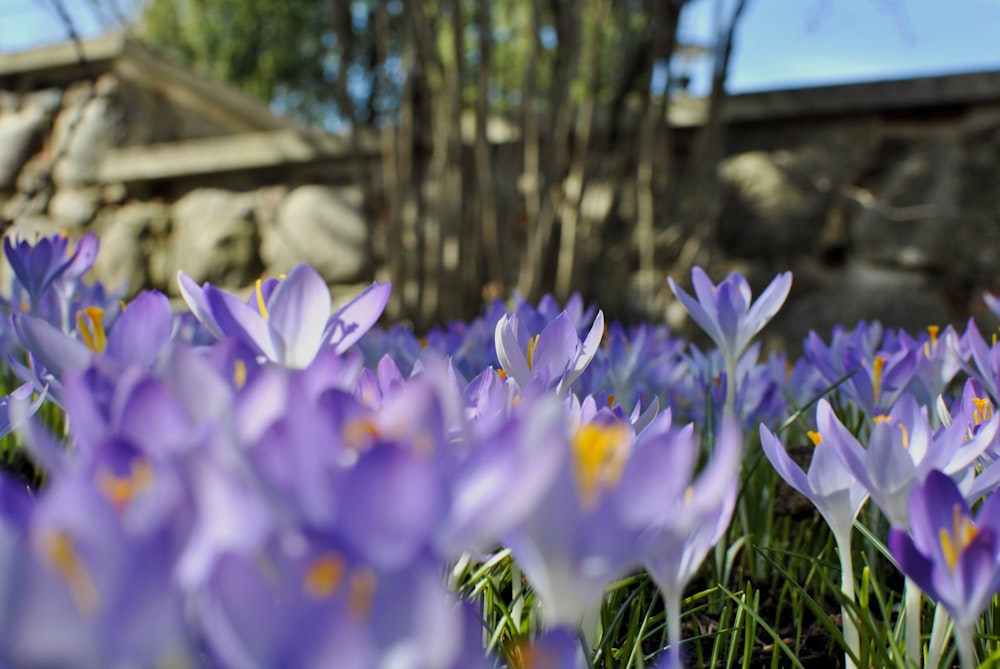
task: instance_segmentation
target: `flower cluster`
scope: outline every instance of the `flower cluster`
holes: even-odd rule
[[[617,323],[606,333],[603,315],[575,300],[560,310],[552,300],[489,310],[481,321],[430,333],[423,344],[401,329],[372,330],[388,298],[389,285],[374,283],[333,315],[329,289],[313,268],[301,264],[285,276],[259,281],[247,300],[180,274],[177,287],[190,311],[174,314],[165,295],[147,290],[127,303],[81,281],[98,248],[90,235],[73,246],[63,237],[5,245],[15,278],[2,332],[12,370],[23,384],[5,399],[7,430],[16,429],[25,451],[46,473],[41,487],[3,475],[0,482],[0,666],[455,667],[496,666],[482,643],[483,627],[472,603],[460,601],[441,574],[458,559],[507,547],[534,589],[547,633],[522,650],[525,658],[555,647],[554,667],[578,661],[582,649],[571,640],[614,581],[647,565],[665,583],[685,583],[720,532],[729,520],[743,446],[738,426],[721,423],[710,462],[702,468],[700,435],[665,404],[663,372],[638,362],[652,354],[682,366],[682,347],[662,329],[627,332]],[[35,415],[43,401],[61,408],[68,431],[59,434]]]
[[[377,328],[391,287],[376,282],[336,311],[324,280],[307,264],[257,283],[245,298],[179,274],[177,288],[187,309],[176,313],[163,293],[144,291],[127,302],[85,278],[99,247],[89,234],[74,243],[61,236],[4,245],[15,278],[0,315],[0,348],[9,360],[8,395],[0,401],[0,433],[12,432],[45,480],[0,476],[0,667],[320,667],[451,668],[508,666],[525,669],[588,666],[605,594],[622,578],[642,571],[659,588],[666,611],[665,643],[653,653],[668,666],[682,666],[681,606],[685,590],[738,513],[745,524],[750,513],[740,489],[744,457],[769,459],[777,473],[813,502],[832,530],[841,560],[843,595],[854,600],[851,531],[869,498],[893,526],[885,542],[920,603],[921,589],[951,615],[965,662],[971,629],[1000,585],[995,489],[1000,486],[1000,417],[993,411],[1000,385],[1000,351],[970,322],[964,333],[935,327],[916,337],[871,323],[834,330],[829,342],[812,332],[794,363],[753,341],[791,291],[791,275],[782,273],[754,301],[747,280],[734,272],[716,286],[700,268],[692,273],[693,297],[671,278],[670,288],[717,348],[703,351],[662,326],[613,324],[579,298],[491,304],[479,318],[417,335],[402,327]],[[484,626],[481,600],[461,598],[447,576],[453,566],[509,555],[534,594],[533,633],[497,649]],[[858,666],[858,634],[849,606],[844,607],[845,664]],[[782,441],[800,438],[813,444],[808,472],[792,461]],[[906,651],[919,662],[919,626]],[[721,565],[739,549],[722,545]]]

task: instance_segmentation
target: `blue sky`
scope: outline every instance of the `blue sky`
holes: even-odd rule
[[[737,40],[731,71],[730,90],[736,92],[907,77],[1000,68],[1000,0],[750,0]],[[65,38],[66,32],[48,0],[0,0],[0,52],[16,51]],[[102,21],[94,15],[94,7],[115,3],[120,7],[134,6],[139,0],[63,0],[84,36],[93,36],[102,32]],[[734,0],[697,0],[685,18],[684,31],[693,41],[705,41],[711,33],[713,10],[717,2],[731,5]],[[103,25],[112,25],[107,15]]]

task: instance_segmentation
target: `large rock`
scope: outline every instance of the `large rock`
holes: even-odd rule
[[[25,95],[24,108],[35,108],[40,110],[46,114],[53,114],[60,108],[63,97],[63,91],[58,88],[49,88],[32,92]]]
[[[101,199],[101,190],[96,187],[68,187],[57,190],[48,204],[48,214],[67,228],[83,226],[91,221],[97,213]]]
[[[169,252],[164,260],[164,273],[168,276],[170,290],[176,294],[175,276],[180,269],[198,282],[210,281],[214,284],[234,288],[248,285],[259,277],[263,269],[258,255],[259,241],[254,214],[255,192],[232,192],[220,189],[205,189],[192,190],[174,203],[171,213],[172,227]]]
[[[16,113],[0,115],[0,192],[13,190],[18,173],[36,146],[40,145],[41,133],[46,116],[42,108],[35,106],[29,106]]]
[[[958,250],[955,244],[956,231],[962,224],[959,215],[961,153],[951,137],[936,138],[930,135],[923,140],[904,143],[891,137],[883,143],[893,147],[880,149],[881,174],[872,179],[860,199],[866,204],[852,222],[849,235],[857,257],[866,261],[915,270],[941,272],[954,264]]]
[[[299,263],[306,262],[312,264],[330,283],[345,283],[361,279],[370,270],[371,262],[369,234],[364,214],[364,194],[360,187],[335,187],[319,185],[307,185],[294,189],[281,203],[275,225],[261,227],[261,257],[270,273],[276,274],[287,271]]]
[[[120,207],[103,211],[94,222],[93,229],[100,238],[101,248],[91,274],[112,289],[126,288],[126,294],[131,295],[144,288],[165,288],[168,282],[162,267],[170,228],[170,210],[168,205],[154,202],[133,202]]]
[[[765,329],[763,337],[773,342],[780,336],[785,340],[779,342],[795,353],[810,330],[814,330],[827,340],[834,326],[839,324],[851,328],[860,320],[879,320],[885,327],[904,330],[915,335],[921,332],[929,325],[945,326],[952,320],[948,301],[922,272],[896,269],[851,260],[842,268],[829,269],[805,261],[796,267],[792,294],[772,325]]]
[[[795,155],[788,152],[779,152],[775,155],[762,151],[751,151],[727,158],[719,166],[720,177],[726,197],[726,205],[719,228],[719,241],[730,256],[741,258],[768,256],[787,256],[815,246],[825,220],[825,212],[828,196],[805,175],[796,175]]]
[[[106,152],[116,144],[119,111],[115,108],[111,90],[104,95],[88,94],[86,89],[67,91],[64,107],[57,117],[53,131],[52,142],[57,160],[53,173],[53,181],[60,186],[72,186],[95,183],[97,167]]]

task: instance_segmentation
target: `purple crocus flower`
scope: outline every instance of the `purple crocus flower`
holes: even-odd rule
[[[737,359],[747,347],[752,339],[769,322],[782,306],[790,290],[792,279],[791,272],[779,273],[754,303],[747,279],[737,272],[732,273],[716,286],[701,267],[695,267],[692,271],[692,282],[697,298],[693,297],[685,291],[670,277],[668,281],[672,291],[695,321],[700,326],[727,358]]]
[[[604,313],[599,311],[586,337],[581,342],[576,328],[567,312],[562,312],[539,333],[532,337],[516,315],[502,317],[496,325],[495,336],[497,356],[504,372],[510,376],[523,391],[534,385],[543,388],[555,387],[557,394],[565,395],[596,354],[604,332]]]
[[[77,327],[74,334],[67,334],[43,319],[29,314],[20,314],[14,317],[15,330],[31,357],[32,367],[26,367],[16,360],[10,361],[15,372],[24,380],[33,382],[37,390],[51,385],[54,400],[59,401],[61,394],[61,382],[70,372],[81,372],[87,369],[95,359],[102,358],[107,369],[121,370],[132,365],[149,369],[155,366],[172,338],[172,315],[167,297],[156,291],[144,291],[116,316],[110,326],[105,325],[105,311],[98,307],[89,307],[77,312]]]
[[[326,283],[313,267],[302,264],[295,267],[284,279],[259,282],[248,303],[209,284],[199,287],[185,274],[179,273],[178,281],[182,296],[195,316],[217,337],[232,336],[244,342],[265,358],[293,368],[306,368],[323,346],[332,346],[339,352],[344,352],[362,336],[380,317],[388,299],[390,288],[389,284],[374,283],[331,316],[331,297]]]
[[[998,378],[1000,378],[1000,347],[997,343],[995,337],[992,344],[988,344],[979,331],[973,319],[970,319],[964,332],[955,348],[964,369],[970,376],[978,380],[990,395],[994,402],[1000,401],[1000,390],[998,390]]]
[[[332,540],[311,541],[301,535],[275,539],[256,556],[227,555],[222,558],[207,587],[200,593],[194,609],[210,655],[225,667],[425,667],[429,669],[459,669],[489,666],[480,645],[478,659],[467,641],[481,639],[480,627],[444,588],[438,562],[422,558],[390,571],[365,563],[349,547]]]
[[[962,368],[962,362],[955,351],[959,346],[959,336],[951,325],[942,329],[937,326],[928,326],[926,334],[915,339],[902,330],[899,334],[901,347],[916,349],[918,360],[914,376],[909,385],[909,389],[925,406],[931,406],[945,390]]]
[[[628,466],[632,459],[647,449],[638,446],[627,422],[619,419],[608,409],[602,409],[596,420],[579,427],[573,435],[559,434],[557,442],[571,464],[552,478],[532,513],[502,534],[501,538],[538,593],[546,626],[566,626],[577,628],[586,616],[596,611],[606,588],[616,579],[638,566],[648,542],[643,531],[650,523],[635,522],[637,516],[648,510],[623,502],[622,494],[632,498],[638,489],[647,489],[653,483],[649,468]],[[683,458],[691,449],[667,439],[646,441],[651,450],[668,451]],[[663,477],[656,477],[656,484],[663,484]],[[683,434],[690,440],[690,429]]]
[[[683,454],[649,453],[658,460],[637,460],[637,464],[647,470],[648,478],[659,474],[663,481],[659,498],[647,493],[644,500],[632,501],[641,509],[643,504],[660,505],[672,512],[670,518],[654,521],[654,541],[644,556],[643,565],[659,589],[667,610],[667,628],[669,644],[665,666],[682,667],[680,614],[684,589],[695,575],[707,554],[721,539],[730,523],[735,506],[739,483],[739,470],[743,454],[741,430],[735,420],[728,418],[723,421],[711,458],[700,473],[694,477],[695,452],[683,441],[675,445],[675,450],[683,450]]]
[[[974,517],[958,488],[948,475],[936,470],[928,473],[923,483],[914,487],[909,503],[910,533],[896,526],[890,530],[887,543],[891,553],[902,572],[925,592],[942,604],[954,620],[963,668],[975,666],[972,638],[976,622],[1000,588],[1000,495],[990,495]]]
[[[907,507],[913,486],[923,480],[929,471],[937,469],[959,478],[983,453],[992,443],[999,427],[998,416],[994,416],[972,437],[968,439],[967,426],[958,422],[933,433],[925,409],[921,408],[911,394],[904,394],[888,415],[875,416],[866,449],[840,421],[827,401],[821,399],[817,406],[818,431],[823,443],[829,443],[850,471],[868,490],[872,499],[896,527],[908,527]]]
[[[808,433],[815,445],[808,473],[804,472],[790,457],[779,439],[763,425],[760,425],[760,436],[762,449],[778,473],[790,486],[810,500],[826,521],[837,539],[848,538],[845,545],[849,547],[849,536],[855,520],[863,504],[868,499],[868,491],[851,473],[831,446],[823,440],[818,432]]]
[[[12,242],[10,237],[4,238],[4,252],[20,287],[25,291],[29,300],[29,308],[33,310],[38,308],[42,296],[60,274],[64,272],[74,259],[68,252],[71,243],[66,235],[54,235],[39,239],[34,245],[24,240]]]
[[[668,281],[672,291],[693,319],[712,340],[724,356],[727,379],[736,377],[737,362],[752,340],[774,316],[782,306],[790,290],[792,279],[790,271],[777,275],[754,303],[748,281],[739,273],[734,271],[716,286],[699,266],[692,269],[692,281],[696,298],[687,293],[669,276]],[[735,412],[736,381],[727,384],[725,407],[728,412]]]
[[[810,432],[809,436],[816,444],[807,474],[793,461],[778,438],[761,424],[760,435],[762,449],[778,473],[790,486],[809,499],[821,514],[833,533],[841,563],[841,589],[846,598],[853,603],[855,595],[851,540],[853,524],[862,506],[868,497],[868,492],[859,480],[852,475],[833,448],[823,442],[819,432]],[[858,631],[850,612],[845,606],[842,611],[844,633],[848,649],[856,655],[860,654]],[[850,656],[845,654],[845,666],[850,667],[856,666]]]

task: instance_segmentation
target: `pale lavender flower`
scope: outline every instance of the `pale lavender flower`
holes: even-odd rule
[[[890,530],[887,543],[892,555],[902,572],[925,592],[944,606],[954,621],[963,668],[976,666],[972,637],[977,621],[1000,588],[1000,495],[991,494],[974,517],[959,489],[947,474],[935,470],[928,473],[924,481],[914,487],[909,503],[909,532],[896,526]]]
[[[827,401],[821,399],[817,406],[818,431],[823,443],[829,443],[850,471],[868,490],[872,499],[886,515],[892,524],[904,528],[908,526],[907,509],[913,486],[922,481],[929,471],[937,469],[960,478],[992,443],[999,427],[998,416],[994,416],[970,440],[965,425],[957,423],[936,432],[932,431],[925,409],[920,407],[912,395],[904,394],[888,415],[875,416],[866,449],[840,421]]]
[[[688,313],[717,346],[723,355],[727,380],[725,406],[725,412],[734,413],[738,381],[737,376],[738,361],[752,340],[774,316],[782,306],[790,291],[792,276],[789,271],[776,276],[756,301],[752,301],[752,294],[747,280],[739,272],[733,272],[716,286],[700,266],[692,269],[692,282],[697,298],[693,297],[677,285],[672,277],[668,278],[669,285]]]
[[[373,283],[350,302],[331,316],[331,297],[325,281],[310,265],[300,264],[279,281],[259,282],[248,303],[209,284],[200,287],[185,274],[179,272],[178,281],[182,296],[195,316],[217,337],[230,336],[238,338],[265,358],[293,368],[306,368],[322,347],[331,346],[342,353],[357,341],[380,317],[387,301],[390,289],[389,284]]]
[[[790,290],[792,279],[791,272],[780,273],[754,302],[749,284],[739,272],[733,272],[716,286],[700,266],[692,269],[692,281],[696,298],[684,291],[672,278],[668,278],[671,289],[691,316],[719,348],[725,357],[737,360],[752,340],[781,308]]]
[[[604,332],[604,313],[599,311],[587,336],[581,342],[575,326],[567,313],[563,311],[539,333],[532,336],[517,316],[504,316],[498,321],[495,332],[495,341],[498,360],[505,371],[523,391],[534,385],[543,388],[555,387],[557,394],[565,395],[573,383],[583,372],[596,354]]]

